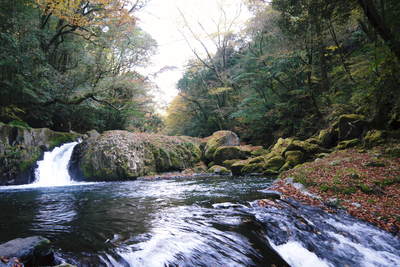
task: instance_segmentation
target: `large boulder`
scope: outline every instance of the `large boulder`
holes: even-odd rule
[[[22,238],[18,238],[7,242],[0,245],[0,256],[7,258],[16,258],[28,266],[53,266],[55,263],[54,255],[52,250],[51,245],[49,240],[43,237],[39,236],[31,236],[33,237]]]
[[[245,159],[251,156],[251,152],[252,152],[249,147],[245,146],[222,146],[217,148],[214,154],[213,159],[214,163],[219,165],[223,163],[223,162],[227,160],[240,159]]]
[[[346,114],[340,116],[338,122],[334,127],[335,129],[337,125],[338,133],[338,139],[341,141],[345,140],[349,140],[361,137],[367,128],[368,127],[368,123],[365,118],[364,116],[356,114]]]
[[[238,136],[233,132],[229,131],[218,131],[214,133],[213,134],[213,135],[207,138],[207,142],[204,146],[204,160],[208,162],[213,160],[214,154],[219,147],[226,146],[239,146],[240,144]]]
[[[333,128],[328,128],[330,129],[324,129],[320,131],[318,138],[321,145],[326,148],[330,148],[335,146],[338,140],[338,130]]]
[[[70,163],[69,169],[74,179],[92,181],[129,180],[141,176],[170,171],[180,171],[192,167],[200,161],[201,153],[199,148],[200,140],[188,137],[177,137],[143,133],[134,133],[126,131],[108,131],[96,137],[88,138],[78,145],[74,149]]]
[[[0,123],[0,185],[22,184],[31,183],[34,179],[34,169],[36,165],[36,161],[40,159],[44,152],[52,149],[64,143],[76,140],[81,135],[74,133],[70,133],[58,132],[45,128],[34,129],[29,127],[10,125]]]
[[[287,151],[300,151],[304,153],[305,158],[310,158],[317,153],[323,152],[323,150],[319,145],[305,141],[296,140],[292,138],[279,138],[277,142],[273,147],[271,153],[273,153],[280,156],[284,156]]]

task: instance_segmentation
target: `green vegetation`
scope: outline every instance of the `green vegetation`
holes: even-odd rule
[[[162,122],[155,112],[153,101],[150,94],[150,85],[146,78],[137,71],[137,67],[144,66],[155,50],[156,44],[150,36],[135,25],[135,13],[146,1],[138,0],[133,8],[131,1],[123,0],[58,1],[50,0],[4,0],[0,4],[0,121],[19,127],[50,128],[54,130],[83,132],[92,129],[100,131],[111,129],[125,129],[145,131],[156,131]]]
[[[227,129],[238,133],[243,140],[270,146],[279,137],[293,136],[304,140],[314,135],[344,114],[352,114],[340,118],[339,125],[333,125],[339,132],[322,132],[319,139],[324,147],[329,147],[333,134],[341,140],[350,140],[354,138],[345,137],[351,124],[362,130],[366,119],[375,129],[397,129],[400,125],[400,102],[399,77],[400,34],[399,29],[400,2],[396,0],[380,1],[371,0],[367,1],[345,0],[330,1],[318,0],[280,0],[264,1],[245,1],[254,16],[243,31],[237,34],[222,31],[209,36],[218,44],[216,53],[207,53],[205,59],[196,54],[196,58],[188,62],[186,70],[178,84],[179,94],[169,107],[166,119],[166,131],[171,134],[181,134],[197,136],[210,136],[215,130]],[[381,143],[379,131],[369,133],[366,143]],[[357,145],[355,140],[341,144],[341,149]]]

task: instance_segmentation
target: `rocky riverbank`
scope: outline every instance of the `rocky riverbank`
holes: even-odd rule
[[[391,144],[389,145],[376,147],[370,150],[361,149],[349,149],[335,152],[323,158],[302,165],[281,174],[281,179],[276,182],[273,189],[282,192],[287,197],[293,198],[304,203],[323,207],[327,210],[333,212],[337,209],[343,209],[355,217],[369,222],[400,237],[400,144]]]

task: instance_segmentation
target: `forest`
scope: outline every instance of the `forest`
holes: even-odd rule
[[[242,2],[253,15],[241,32],[233,32],[228,26],[208,37],[215,46],[215,53],[198,37],[197,41],[204,47],[204,51],[194,53],[177,85],[179,93],[168,107],[165,115],[160,115],[152,94],[153,82],[136,69],[147,65],[157,49],[157,45],[153,38],[137,26],[135,13],[146,5],[146,1],[108,0],[78,1],[19,0],[1,2],[0,65],[0,118],[2,122],[33,127],[47,127],[54,130],[83,132],[93,129],[100,131],[119,129],[147,132],[160,132],[171,135],[209,136],[215,131],[223,129],[235,131],[247,142],[268,145],[279,137],[308,138],[346,112],[366,115],[377,129],[397,129],[400,125],[399,74],[400,45],[399,26],[400,3],[395,0],[378,1],[370,0],[337,0],[333,1],[313,0],[250,0]]]
[[[207,52],[205,58],[197,55],[187,65],[187,69],[178,84],[179,94],[169,106],[166,123],[168,133],[198,136],[207,136],[216,130],[227,129],[237,132],[243,139],[256,144],[270,145],[278,137],[296,137],[306,139],[331,123],[340,115],[346,113],[357,113],[365,115],[377,129],[397,129],[400,125],[399,71],[400,47],[400,21],[398,17],[400,13],[400,2],[395,0],[380,1],[368,0],[285,0],[257,1],[248,1],[247,5],[253,16],[243,32],[235,34],[222,31],[214,38],[217,53],[213,54]]]
[[[102,131],[113,129],[130,129],[140,131],[156,130],[160,122],[159,116],[155,113],[153,100],[150,92],[151,84],[147,78],[136,71],[137,67],[144,66],[156,49],[156,44],[153,38],[136,26],[134,13],[145,5],[144,1],[131,2],[124,0],[67,1],[35,0],[0,1],[0,48],[0,121],[33,127],[47,127],[55,130],[84,132],[91,129]]]

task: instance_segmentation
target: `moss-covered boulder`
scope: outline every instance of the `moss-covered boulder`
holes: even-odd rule
[[[271,150],[275,154],[283,156],[285,152],[289,150],[294,141],[294,139],[292,138],[279,138],[277,142],[275,144]]]
[[[338,140],[338,130],[333,128],[328,128],[330,129],[325,129],[321,130],[318,136],[318,139],[321,146],[326,148],[330,148],[336,145],[336,144]]]
[[[336,148],[336,149],[341,150],[357,146],[358,145],[361,143],[359,139],[353,139],[351,140],[347,140],[339,142],[339,143]]]
[[[365,118],[364,116],[356,114],[346,114],[340,116],[338,122],[337,121],[338,138],[340,141],[347,140],[351,140],[356,138],[360,138],[366,129],[368,125],[368,123]]]
[[[263,163],[247,163],[249,164],[245,164],[241,170],[241,174],[248,174],[259,173],[263,173],[264,170],[265,172],[265,164]]]
[[[251,150],[246,146],[222,146],[217,148],[215,152],[213,157],[213,161],[217,164],[221,164],[226,160],[241,159],[245,159],[251,156]]]
[[[269,159],[265,162],[264,168],[265,170],[269,170],[278,171],[285,163],[285,159],[281,156],[276,156]]]
[[[371,130],[367,132],[364,138],[364,143],[367,147],[371,147],[379,145],[384,143],[385,141],[385,134],[383,131],[379,130]]]
[[[52,149],[64,143],[76,140],[81,135],[73,133],[56,132],[46,128],[42,128],[36,129],[19,125],[14,125],[0,124],[0,185],[22,184],[31,183],[35,179],[34,172],[36,161],[40,159],[44,152]]]
[[[70,165],[70,172],[78,179],[90,181],[100,181],[123,180],[134,179],[139,176],[143,176],[161,172],[174,171],[180,171],[192,167],[200,161],[201,153],[199,146],[200,142],[198,139],[187,137],[176,137],[142,133],[135,133],[124,131],[108,131],[95,138],[90,138],[75,147]]]
[[[241,160],[234,159],[232,160],[225,160],[222,164],[222,166],[227,167],[225,168],[231,169],[231,166],[235,163]]]
[[[231,173],[231,171],[230,171],[226,168],[222,166],[216,165],[215,165],[208,169],[208,172],[211,173],[221,175],[230,175]]]
[[[249,160],[240,160],[231,165],[231,168],[230,168],[232,172],[232,174],[238,176],[243,174],[242,170],[243,168],[244,167],[249,164],[248,161]]]
[[[263,148],[264,147],[259,146],[257,147],[256,147],[251,151],[251,155],[255,157],[267,154],[271,151],[268,150]]]
[[[302,151],[296,150],[294,151],[287,151],[285,154],[286,163],[290,163],[288,164],[293,167],[304,162],[304,154]]]
[[[233,132],[229,131],[218,131],[214,133],[213,134],[213,135],[207,138],[204,147],[204,160],[208,162],[213,160],[214,154],[219,147],[226,146],[238,146],[240,145],[238,136]]]

